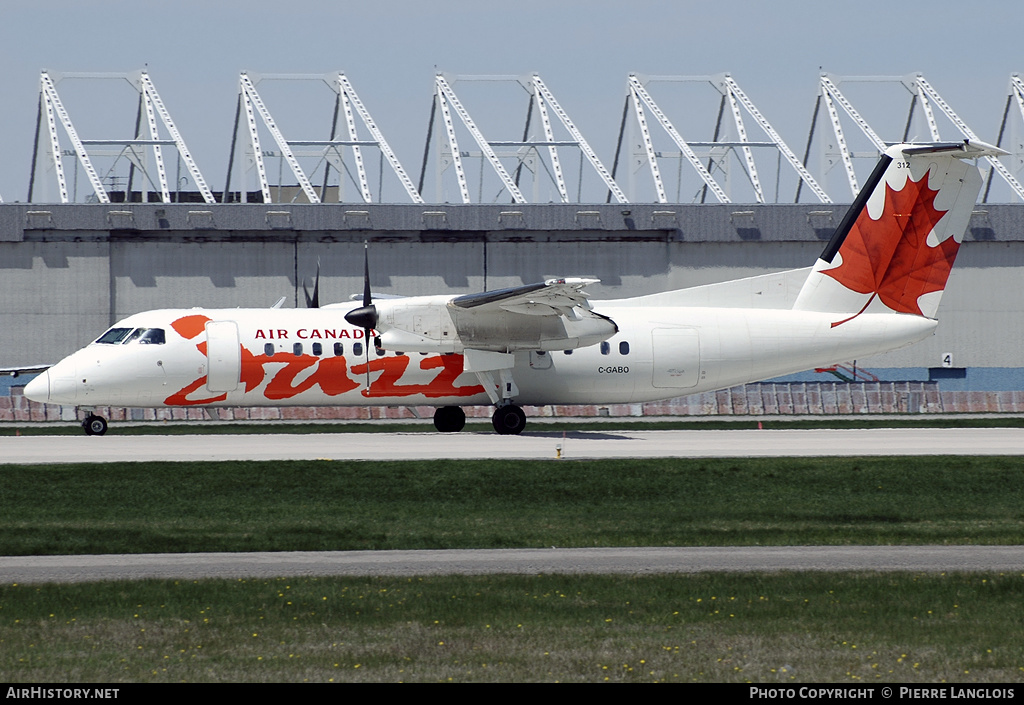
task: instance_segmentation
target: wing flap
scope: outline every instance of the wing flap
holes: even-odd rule
[[[565,310],[580,307],[589,310],[590,306],[587,293],[582,290],[588,285],[597,283],[601,280],[591,278],[562,278],[545,280],[545,282],[455,297],[450,304],[461,309],[484,311],[491,309],[536,316],[540,315],[549,316],[564,315]]]

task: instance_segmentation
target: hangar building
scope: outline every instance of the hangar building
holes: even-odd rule
[[[685,141],[645,89],[648,84],[631,76],[615,162],[632,160],[631,188],[618,189],[616,167],[606,169],[539,76],[518,79],[532,97],[522,141],[487,142],[452,88],[454,82],[438,77],[426,150],[435,152],[435,198],[426,201],[427,156],[417,184],[409,177],[342,73],[332,79],[338,108],[330,139],[321,142],[285,140],[249,77],[242,75],[232,163],[224,190],[214,193],[204,181],[145,71],[135,77],[139,98],[137,134],[119,148],[133,153],[120,183],[98,175],[95,143],[77,137],[51,77],[43,73],[30,203],[0,203],[0,287],[5,305],[0,312],[0,368],[54,362],[86,344],[116,321],[135,312],[166,307],[269,307],[285,296],[287,306],[304,306],[303,283],[310,283],[319,267],[321,301],[343,301],[362,290],[363,243],[369,243],[373,291],[380,294],[469,293],[524,284],[561,276],[594,276],[602,281],[589,289],[595,299],[632,296],[809,266],[821,252],[853,197],[850,191],[833,201],[772,128],[727,73],[714,78],[735,121],[719,118],[714,141]],[[937,335],[913,347],[832,369],[770,381],[772,391],[746,390],[624,413],[717,413],[782,411],[784,395],[822,393],[851,400],[849,389],[878,391],[883,402],[854,404],[851,411],[1024,410],[1024,290],[1018,280],[1024,261],[1024,205],[985,202],[999,175],[1014,190],[1015,178],[993,166],[943,297]],[[790,162],[797,203],[771,202],[768,179],[757,179],[754,147],[769,148],[775,156],[775,195],[781,193],[783,163]],[[827,157],[856,186],[855,151],[843,152],[841,121],[834,113]],[[0,385],[0,418],[27,418],[26,403],[16,400],[24,375]],[[190,191],[172,189],[159,147],[176,152]],[[819,103],[854,111],[832,78],[823,77]],[[675,192],[700,193],[691,204],[674,201],[666,158],[678,167]],[[289,178],[272,184],[263,157],[286,164]],[[744,132],[740,108],[769,138],[756,143]],[[319,153],[322,181],[315,185],[301,161]],[[695,186],[683,181],[688,149],[696,158]],[[920,96],[942,100],[920,75],[912,81]],[[400,186],[389,202],[379,203],[385,176]],[[381,154],[374,173],[366,155],[375,148]],[[572,170],[557,149],[579,155]],[[657,126],[667,145],[659,150],[652,133]],[[259,137],[270,132],[272,149],[260,148]],[[496,189],[500,196],[485,202],[478,196]],[[356,196],[344,194],[345,174]],[[746,192],[733,183],[742,173]]]

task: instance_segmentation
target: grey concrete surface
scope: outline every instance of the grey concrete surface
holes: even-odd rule
[[[1024,546],[804,546],[800,547],[695,547],[456,550],[161,554],[18,557],[0,557],[0,583],[77,582],[144,579],[261,578],[304,576],[379,576],[571,573],[632,574],[770,571],[911,571],[930,572],[977,571],[1024,572]]]
[[[113,430],[103,437],[71,436],[25,436],[0,438],[0,464],[23,463],[116,462],[319,459],[344,460],[473,459],[557,459],[573,460],[610,458],[699,457],[745,457],[897,455],[1024,455],[1024,428],[918,429],[693,430],[671,431],[608,431],[562,432],[529,431],[520,436],[501,436],[491,433],[399,433],[119,436]]]

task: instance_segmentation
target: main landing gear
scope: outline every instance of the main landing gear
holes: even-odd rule
[[[518,435],[524,430],[526,423],[526,416],[522,408],[514,404],[507,404],[496,408],[492,416],[492,425],[497,433],[503,435]],[[434,413],[433,420],[436,430],[445,433],[450,433],[462,431],[465,425],[466,417],[461,407],[453,406],[437,408]]]
[[[463,430],[466,419],[465,412],[458,406],[437,407],[434,414],[433,420],[436,430],[445,433],[458,432]]]
[[[526,416],[522,408],[514,404],[505,404],[507,405],[497,407],[492,417],[492,425],[497,433],[503,435],[518,435],[523,431],[526,425]]]
[[[107,422],[103,417],[89,413],[82,423],[82,428],[87,435],[94,436],[100,436],[106,433],[108,426]]]

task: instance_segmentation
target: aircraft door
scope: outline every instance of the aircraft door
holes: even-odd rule
[[[685,389],[697,386],[700,379],[700,347],[698,330],[691,328],[657,328],[652,331],[653,347],[653,386],[657,388],[672,388]]]
[[[240,346],[237,325],[232,321],[210,321],[206,323],[208,367],[207,388],[212,392],[229,392],[237,389],[240,379]]]

